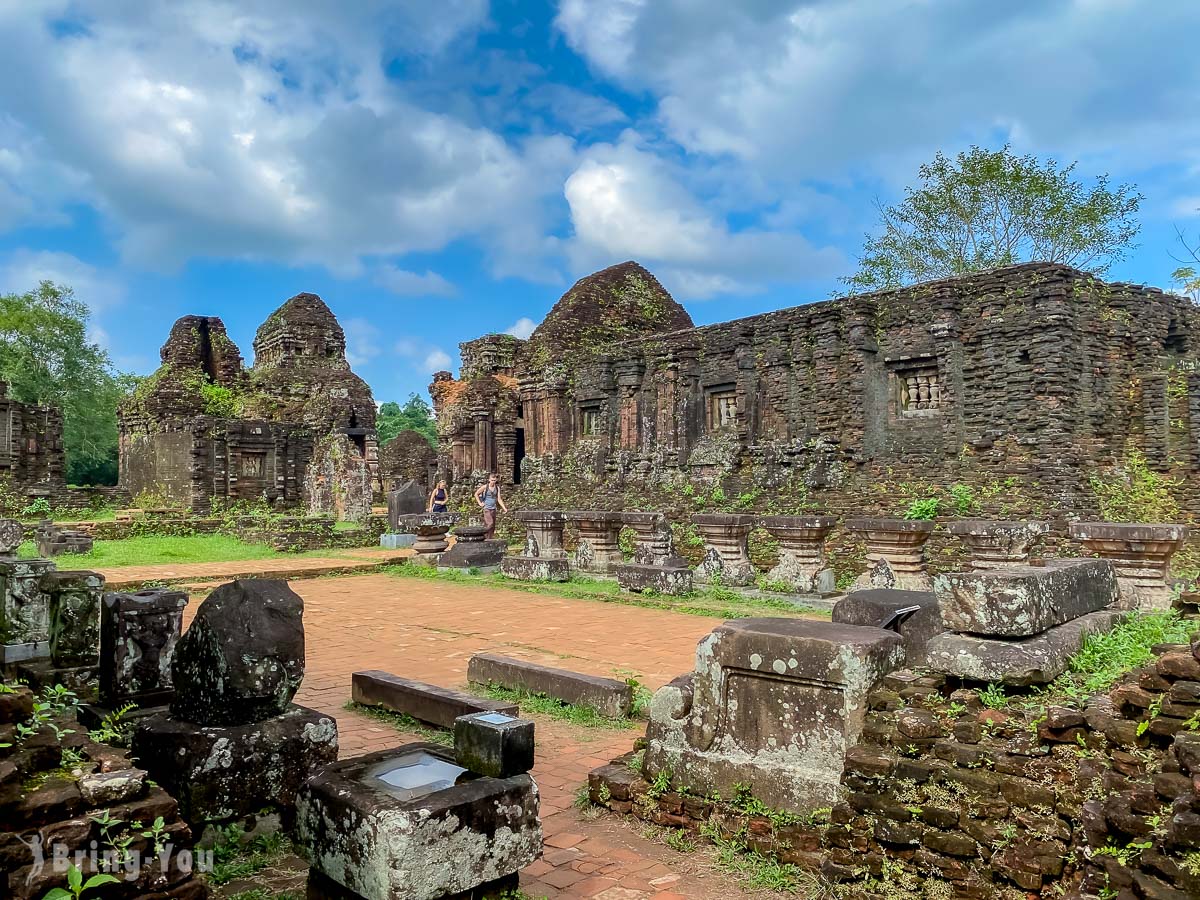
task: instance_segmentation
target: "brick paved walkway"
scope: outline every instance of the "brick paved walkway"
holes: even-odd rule
[[[400,744],[405,738],[382,723],[343,708],[349,697],[351,672],[362,669],[379,669],[449,687],[462,687],[469,656],[486,649],[602,676],[631,670],[652,690],[693,666],[695,643],[720,620],[615,604],[567,599],[452,583],[371,575],[297,581],[291,585],[306,600],[307,676],[296,700],[337,717],[344,757]],[[740,893],[728,877],[712,871],[704,854],[679,854],[610,816],[589,819],[573,807],[574,796],[591,769],[630,749],[642,730],[615,731],[583,728],[537,716],[537,758],[534,776],[539,786],[546,841],[545,856],[522,872],[522,889],[534,898],[593,897],[602,900],[708,900]]]
[[[106,589],[119,591],[133,589],[147,583],[162,583],[207,584],[243,577],[299,578],[312,577],[345,571],[369,571],[412,555],[412,550],[391,550],[380,548],[356,548],[337,551],[328,556],[279,557],[257,560],[183,563],[101,568],[97,570],[106,577]]]

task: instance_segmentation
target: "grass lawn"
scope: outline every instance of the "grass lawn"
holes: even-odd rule
[[[96,541],[92,552],[85,554],[68,554],[58,557],[56,561],[61,569],[86,568],[108,568],[176,563],[196,563],[280,558],[327,557],[343,555],[338,550],[321,550],[304,553],[284,553],[276,551],[264,544],[245,543],[232,536],[220,534],[183,536],[143,536],[114,541]],[[29,559],[37,555],[33,542],[25,542],[20,549],[20,555]]]
[[[576,575],[564,583],[519,581],[496,574],[472,574],[460,571],[442,572],[424,565],[401,564],[386,567],[382,571],[397,577],[459,582],[554,596],[670,610],[682,613],[728,619],[757,616],[792,617],[829,617],[828,612],[798,606],[785,599],[762,598],[747,596],[727,588],[711,587],[699,590],[687,596],[670,596],[650,593],[636,594],[622,590],[615,580],[593,579]]]

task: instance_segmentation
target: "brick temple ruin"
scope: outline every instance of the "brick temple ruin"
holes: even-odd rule
[[[628,489],[648,499],[656,486],[677,493],[684,482],[721,483],[726,494],[757,491],[764,497],[816,496],[830,512],[860,512],[881,506],[880,486],[906,482],[994,487],[1016,477],[1032,498],[1027,512],[1054,519],[1093,511],[1088,475],[1120,462],[1130,446],[1140,449],[1153,469],[1181,476],[1181,499],[1191,512],[1200,511],[1195,475],[1200,468],[1200,307],[1154,288],[1105,282],[1061,264],[1026,264],[900,289],[808,304],[698,328],[648,270],[630,261],[593,274],[573,285],[528,340],[492,334],[461,345],[462,375],[438,372],[431,387],[440,427],[440,472],[459,481],[494,469],[505,482],[541,487],[575,484],[579,499],[602,503]]]
[[[12,494],[31,499],[40,497],[56,502],[63,500],[69,492],[66,485],[62,414],[58,408],[23,403],[8,397],[8,384],[0,380],[0,478]]]
[[[136,497],[145,491],[198,512],[209,512],[214,498],[233,501],[263,500],[282,508],[305,506],[312,512],[359,520],[369,514],[372,497],[380,492],[375,403],[369,386],[352,371],[345,355],[345,333],[320,297],[304,292],[286,301],[258,328],[253,345],[256,361],[248,370],[219,317],[185,316],[177,321],[161,351],[162,365],[120,407],[120,484]]]

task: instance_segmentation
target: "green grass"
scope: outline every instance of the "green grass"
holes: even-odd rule
[[[218,886],[237,880],[250,878],[270,866],[277,864],[291,852],[291,845],[286,836],[278,832],[257,837],[247,843],[241,843],[241,829],[234,827],[229,827],[214,848],[214,862],[212,871],[206,876],[209,882]]]
[[[471,685],[472,689],[493,700],[517,703],[524,714],[538,714],[583,727],[624,730],[633,727],[643,727],[645,722],[634,719],[606,717],[589,707],[575,705],[541,694],[489,684],[489,685]]]
[[[344,709],[360,713],[389,726],[402,733],[416,735],[429,742],[445,746],[453,746],[453,736],[451,732],[429,726],[408,715],[378,707],[359,704],[353,701],[349,701],[344,705]]]
[[[473,575],[462,572],[441,572],[432,567],[401,563],[381,570],[395,577],[454,582],[571,599],[591,600],[646,608],[663,609],[687,614],[727,619],[756,616],[793,617],[820,615],[828,617],[829,613],[799,607],[787,601],[768,598],[747,597],[727,588],[716,588],[680,597],[663,595],[637,594],[623,591],[615,581],[574,576],[567,582],[528,582],[509,579],[499,574]]]
[[[182,536],[142,536],[112,541],[97,540],[90,554],[66,554],[57,558],[60,568],[105,568],[176,563],[181,564],[265,559],[302,558],[309,556],[339,556],[337,550],[320,550],[303,553],[285,553],[276,551],[264,544],[245,543],[232,536],[220,534],[205,534]],[[21,544],[19,555],[30,559],[38,554],[32,541]]]
[[[1087,637],[1081,650],[1069,660],[1068,671],[1051,684],[1051,690],[1077,697],[1083,697],[1106,690],[1126,672],[1143,665],[1154,658],[1151,647],[1158,644],[1187,643],[1197,623],[1182,618],[1178,612],[1171,611],[1160,613],[1132,613],[1121,623],[1109,631]]]

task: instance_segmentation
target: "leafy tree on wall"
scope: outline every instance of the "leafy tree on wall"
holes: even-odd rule
[[[1143,197],[1129,184],[1110,189],[1107,176],[1096,177],[1090,187],[1076,177],[1074,163],[1062,168],[1052,159],[1043,163],[1031,155],[1017,155],[1007,145],[996,152],[974,147],[952,159],[941,153],[919,169],[920,187],[908,189],[902,204],[880,208],[880,233],[866,238],[857,274],[841,279],[855,292],[892,288],[1024,262],[1057,262],[1102,274],[1130,248],[1140,226],[1135,217]]]
[[[1174,258],[1184,264],[1176,268],[1171,276],[1177,287],[1194,301],[1200,304],[1200,240],[1194,242],[1189,240],[1188,236],[1182,230],[1177,230],[1178,241],[1183,251],[1183,256]]]
[[[9,383],[9,396],[21,402],[59,407],[63,415],[67,481],[78,484],[117,482],[117,405],[129,385],[127,377],[115,373],[107,352],[87,336],[89,313],[87,305],[75,297],[71,288],[43,281],[36,289],[25,293],[0,295],[0,379]]]
[[[437,443],[436,425],[431,406],[414,392],[403,405],[391,401],[383,403],[379,408],[377,419],[378,440],[381,445],[390,440],[404,430],[414,430],[421,434],[435,447]]]

